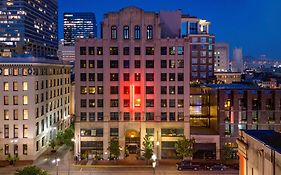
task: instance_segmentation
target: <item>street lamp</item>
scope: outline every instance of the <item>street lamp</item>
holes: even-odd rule
[[[56,164],[57,171],[57,175],[58,175],[58,165],[60,164],[58,164],[60,160],[61,159],[57,158],[53,160],[52,163],[55,164]]]
[[[154,153],[152,156],[153,163],[152,161],[153,173],[153,175],[155,175],[155,173],[156,163],[157,157]]]

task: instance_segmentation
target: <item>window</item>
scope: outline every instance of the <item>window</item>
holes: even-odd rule
[[[4,110],[4,120],[9,120],[9,110]]]
[[[95,81],[95,73],[89,73],[89,81]]]
[[[13,83],[13,91],[18,91],[18,82],[16,81],[14,82]]]
[[[176,67],[176,63],[175,60],[169,60],[169,68],[175,68]]]
[[[14,138],[18,138],[18,124],[14,124]]]
[[[110,99],[110,107],[118,107],[118,99]]]
[[[4,76],[8,76],[9,74],[9,69],[8,68],[4,68]]]
[[[97,115],[97,120],[99,121],[103,121],[104,116],[103,118],[103,112],[98,112]]]
[[[103,68],[103,60],[97,60],[97,68]]]
[[[154,112],[146,112],[146,121],[150,121],[154,120]]]
[[[130,74],[128,73],[124,73],[123,75],[124,77],[124,81],[130,81]]]
[[[129,39],[129,26],[124,26],[123,29],[123,38],[125,39]]]
[[[178,112],[178,121],[184,121],[184,112]]]
[[[39,141],[36,141],[36,151],[39,151]]]
[[[103,99],[97,99],[97,107],[103,107]]]
[[[88,47],[88,51],[89,55],[94,55],[95,53],[95,48],[93,47]]]
[[[103,55],[103,47],[97,47],[97,55]]]
[[[178,81],[184,81],[184,73],[178,73]]]
[[[130,100],[128,99],[124,99],[123,103],[123,107],[130,107]]]
[[[161,73],[161,81],[167,81],[167,73]]]
[[[130,48],[128,47],[124,47],[123,50],[123,55],[129,55],[130,53]]]
[[[14,109],[13,112],[13,116],[14,120],[18,120],[18,109]]]
[[[27,91],[28,89],[28,82],[24,82],[22,83],[23,89],[23,91]]]
[[[135,112],[135,120],[137,121],[141,120],[141,113],[139,112]]]
[[[129,68],[130,66],[130,61],[128,60],[124,60],[123,63],[123,68]]]
[[[169,81],[175,81],[175,73],[169,73]]]
[[[111,26],[111,39],[116,40],[117,38],[117,26],[113,25],[115,26]]]
[[[118,68],[118,60],[110,60],[110,68]]]
[[[85,99],[81,99],[80,103],[81,101],[80,107],[87,107],[87,100]]]
[[[129,121],[130,119],[130,113],[128,112],[124,112],[124,116],[123,116],[125,121]]]
[[[99,94],[103,94],[103,86],[98,86],[98,90],[97,93]]]
[[[118,55],[118,47],[110,47],[109,49],[110,55]]]
[[[169,47],[169,55],[175,55],[176,51],[176,47]]]
[[[87,87],[85,86],[81,86],[80,89],[80,93],[83,94],[87,94]]]
[[[27,105],[28,103],[28,96],[23,96],[23,105]]]
[[[88,61],[89,65],[89,68],[95,68],[95,60],[90,60]]]
[[[27,144],[23,144],[23,155],[27,155],[28,148]]]
[[[184,60],[178,60],[177,62],[178,66],[177,64],[178,68],[184,68]]]
[[[175,112],[170,112],[169,115],[169,120],[171,121],[175,121]]]
[[[9,100],[8,96],[4,96],[4,105],[9,105]]]
[[[141,87],[139,86],[135,86],[135,94],[141,94]]]
[[[80,60],[80,68],[86,68],[86,60]]]
[[[139,60],[135,60],[135,68],[141,68],[141,61]]]
[[[86,55],[86,47],[80,47],[80,55]]]
[[[80,81],[86,81],[87,78],[85,77],[87,77],[86,74],[87,73],[80,73]]]
[[[167,112],[161,112],[161,121],[167,121]]]
[[[182,46],[178,46],[178,55],[183,55],[184,53],[184,47]]]
[[[161,47],[161,55],[167,55],[167,47]]]
[[[89,115],[89,121],[95,121],[95,113],[94,112],[90,112]]]
[[[169,99],[169,107],[175,107],[175,99]]]
[[[161,107],[167,107],[167,100],[165,99],[161,99]]]
[[[167,87],[165,86],[161,86],[161,94],[167,94]]]
[[[146,107],[154,107],[154,99],[146,99]]]
[[[110,128],[110,136],[113,136],[118,137],[118,132],[119,134],[118,129],[119,128]]]
[[[141,55],[141,48],[139,47],[135,47],[134,50],[134,54],[137,55]]]
[[[161,60],[161,68],[167,68],[167,60]]]
[[[8,124],[4,124],[4,138],[9,138],[9,125]]]
[[[184,99],[178,99],[178,108],[183,108],[184,106]]]
[[[162,128],[161,131],[161,136],[164,137],[182,137],[184,134],[184,129],[180,128]]]
[[[146,134],[149,136],[154,136],[154,128],[146,128]]]
[[[87,119],[87,113],[85,112],[81,112],[80,115],[80,121],[86,121]]]
[[[141,74],[139,73],[135,73],[135,81],[141,81]]]
[[[146,94],[154,94],[154,86],[146,86]]]
[[[146,81],[154,81],[154,73],[146,73]]]
[[[8,82],[4,82],[4,91],[9,91],[9,83]]]
[[[95,107],[95,99],[89,99],[89,107]]]
[[[4,147],[5,149],[5,155],[11,154],[9,152],[9,145],[7,144],[6,143]]]
[[[110,73],[110,81],[118,81],[118,73]]]
[[[96,90],[94,86],[90,86],[89,89],[89,94],[95,94]]]
[[[146,68],[154,68],[154,60],[146,60]]]
[[[169,86],[169,94],[175,94],[175,86]]]
[[[103,73],[97,73],[97,81],[103,81]]]
[[[124,86],[124,94],[129,94],[130,93],[130,89],[129,86]]]
[[[18,105],[18,96],[13,96],[13,103],[14,105]]]
[[[119,90],[119,87],[117,86],[110,86],[110,93],[113,94],[118,94]]]
[[[154,47],[146,47],[146,55],[154,55]]]
[[[28,111],[29,110],[25,109],[23,111],[23,120],[28,120]]]
[[[28,126],[24,124],[23,127],[23,138],[28,138]]]
[[[134,38],[136,39],[140,39],[141,37],[141,30],[140,26],[136,25],[134,28]]]
[[[153,29],[152,25],[148,25],[147,28],[147,38],[148,40],[153,39]]]

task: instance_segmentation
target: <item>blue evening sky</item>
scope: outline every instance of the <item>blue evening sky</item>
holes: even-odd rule
[[[63,21],[62,14],[65,12],[93,12],[96,14],[97,22],[99,24],[103,20],[103,14],[112,11],[117,11],[124,7],[133,6],[139,7],[147,11],[153,11],[158,12],[161,10],[172,10],[181,9],[183,13],[201,18],[206,19],[212,23],[210,30],[216,37],[216,42],[227,42],[232,47],[243,47],[243,55],[258,57],[259,55],[264,54],[271,58],[277,58],[281,59],[281,0],[59,0],[59,38],[63,38]],[[232,51],[230,55],[232,58]]]

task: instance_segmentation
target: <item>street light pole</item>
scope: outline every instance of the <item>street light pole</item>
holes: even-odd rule
[[[55,164],[56,164],[57,174],[58,175],[59,175],[58,170],[59,163],[60,159],[58,158],[55,159],[51,162]]]
[[[153,173],[153,175],[155,175],[156,171],[155,173],[156,163],[157,157],[154,153],[152,156],[153,163],[152,161]]]

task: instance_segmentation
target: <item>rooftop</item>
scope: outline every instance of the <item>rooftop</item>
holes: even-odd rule
[[[19,55],[15,57],[0,57],[0,64],[11,64],[15,63],[20,64],[58,64],[69,65],[69,63],[65,61],[52,59],[42,58],[32,57],[34,56],[28,55]]]
[[[203,86],[211,88],[220,89],[260,89],[262,88],[253,85],[241,83],[234,83],[230,84],[202,84],[199,86]]]
[[[250,136],[258,140],[264,144],[271,149],[276,151],[280,153],[281,153],[281,133],[276,132],[272,130],[241,130],[243,131]]]

